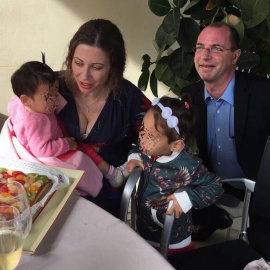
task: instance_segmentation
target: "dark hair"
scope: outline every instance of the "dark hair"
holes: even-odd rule
[[[172,115],[176,116],[179,120],[178,127],[180,132],[180,136],[174,128],[169,128],[166,121],[161,115],[161,110],[157,104],[149,109],[153,111],[155,122],[155,128],[157,129],[158,125],[164,128],[165,134],[168,138],[168,143],[170,143],[180,139],[187,141],[194,135],[194,117],[193,110],[190,97],[186,94],[182,94],[184,95],[180,95],[180,98],[173,98],[164,96],[158,101],[165,107],[169,107],[172,111]]]
[[[220,28],[224,27],[227,28],[230,34],[230,38],[231,48],[235,50],[240,48],[240,38],[239,34],[236,29],[232,26],[224,22],[223,22],[217,21],[219,22],[215,22],[209,25],[208,27]]]
[[[24,94],[32,98],[36,92],[38,87],[43,84],[47,84],[51,86],[55,82],[56,78],[55,74],[51,68],[45,64],[37,61],[32,61],[24,64],[16,71],[15,71],[11,77],[11,81],[13,92],[19,97]]]
[[[121,33],[117,26],[108,20],[102,19],[94,19],[96,20],[91,20],[83,24],[78,30],[73,37],[70,42],[67,56],[65,61],[66,71],[66,81],[69,87],[74,84],[74,80],[72,72],[72,62],[75,50],[79,44],[83,44],[99,48],[108,54],[111,66],[110,71],[108,78],[107,84],[115,94],[119,85],[122,80],[126,62],[126,54],[124,41]]]

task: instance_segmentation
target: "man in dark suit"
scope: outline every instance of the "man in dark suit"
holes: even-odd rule
[[[218,22],[203,29],[198,38],[194,60],[197,71],[201,77],[201,81],[183,89],[183,92],[191,94],[196,118],[196,136],[199,154],[208,168],[222,178],[244,177],[255,180],[259,167],[265,144],[270,133],[270,80],[249,74],[236,71],[237,62],[241,54],[239,47],[239,35],[235,29],[224,23]],[[216,229],[225,229],[231,225],[232,221],[228,213],[215,205],[204,209],[194,211],[193,218],[194,231],[193,240],[202,241],[207,239]],[[243,193],[233,187],[224,185],[224,189],[236,196],[241,197]]]

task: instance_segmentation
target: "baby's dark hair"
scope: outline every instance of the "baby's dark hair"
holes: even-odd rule
[[[53,70],[47,65],[37,61],[31,61],[24,64],[16,71],[14,73],[11,77],[11,81],[13,92],[19,97],[24,94],[32,98],[36,92],[38,87],[43,84],[51,86],[56,81],[56,76]]]
[[[158,105],[153,106],[149,109],[153,111],[155,122],[155,127],[158,131],[157,127],[160,126],[165,130],[165,134],[168,138],[168,143],[170,143],[180,139],[187,141],[194,135],[194,116],[190,96],[186,94],[182,94],[179,98],[173,98],[165,96],[161,97],[159,101],[164,107],[169,107],[172,111],[172,115],[177,117],[179,121],[178,126],[180,132],[180,136],[174,128],[170,128],[167,123],[167,120],[163,118],[161,114],[162,112]]]

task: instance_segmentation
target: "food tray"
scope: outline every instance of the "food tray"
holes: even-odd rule
[[[85,171],[53,167],[53,168],[69,177],[69,185],[63,188],[56,190],[52,197],[50,198],[33,223],[29,234],[24,240],[23,247],[23,251],[27,253],[33,254],[36,250],[44,238],[54,222],[66,203],[82,176]]]

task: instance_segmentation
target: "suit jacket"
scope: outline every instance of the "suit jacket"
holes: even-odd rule
[[[270,80],[263,77],[260,77],[249,74],[236,71],[234,95],[234,101],[235,135],[235,139],[237,158],[240,165],[247,178],[255,180],[259,167],[264,148],[268,137],[270,134]],[[203,81],[201,81],[183,89],[182,93],[187,93],[191,95],[196,119],[196,136],[199,153],[199,155],[203,160],[205,165],[211,170],[211,166],[208,154],[207,135],[207,108],[204,99],[204,85]]]

